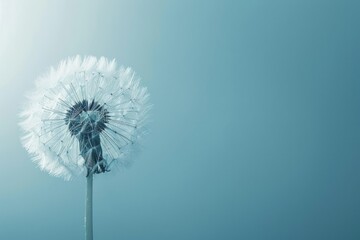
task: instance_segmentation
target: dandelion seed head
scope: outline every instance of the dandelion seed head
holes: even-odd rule
[[[110,61],[103,57],[99,59],[88,57],[82,58],[77,56],[61,62],[57,68],[51,68],[49,72],[36,80],[35,89],[28,97],[28,101],[24,111],[20,113],[21,120],[20,125],[24,131],[22,138],[23,145],[41,169],[48,172],[52,175],[69,179],[73,176],[91,172],[96,173],[102,173],[110,170],[111,163],[115,161],[123,165],[130,165],[127,157],[133,146],[145,132],[147,114],[150,108],[148,90],[140,85],[140,81],[131,68],[117,67],[115,60]]]

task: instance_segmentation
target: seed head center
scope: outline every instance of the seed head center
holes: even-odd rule
[[[68,109],[65,120],[71,134],[77,136],[78,138],[82,135],[87,134],[93,134],[97,135],[106,128],[106,123],[108,123],[109,118],[108,111],[102,106],[93,100],[90,103],[86,100],[82,100],[84,101],[78,102]]]

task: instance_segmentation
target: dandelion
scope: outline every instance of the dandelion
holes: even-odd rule
[[[85,175],[87,180],[85,224],[87,240],[93,239],[92,220],[92,189],[93,175],[109,172],[115,162],[128,166],[129,161],[127,156],[138,140],[144,133],[146,116],[150,107],[148,103],[149,95],[146,88],[140,86],[140,82],[131,68],[117,67],[115,60],[110,61],[103,57],[99,59],[92,57],[75,57],[62,61],[56,69],[52,68],[49,72],[36,81],[36,89],[28,97],[28,103],[25,109],[21,114],[21,121],[20,125],[24,131],[22,139],[23,145],[41,169],[52,175],[69,180],[74,176]]]

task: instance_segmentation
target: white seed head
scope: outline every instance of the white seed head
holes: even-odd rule
[[[129,160],[127,156],[133,146],[144,133],[147,115],[150,109],[148,92],[146,88],[140,86],[140,81],[131,69],[122,67],[117,68],[115,60],[110,61],[102,56],[99,60],[94,57],[75,57],[62,61],[56,69],[51,68],[49,72],[41,77],[36,82],[36,88],[28,97],[28,101],[24,111],[20,113],[21,120],[20,125],[24,131],[22,138],[22,143],[39,167],[52,175],[62,177],[68,180],[75,175],[79,175],[86,171],[97,173],[110,171],[111,163],[115,161],[128,166]]]

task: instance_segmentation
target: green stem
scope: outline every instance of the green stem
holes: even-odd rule
[[[85,178],[87,178],[87,182],[86,201],[86,205],[85,220],[86,232],[85,237],[86,235],[86,240],[93,240],[93,211],[92,213],[93,206],[92,208],[93,200],[92,202],[93,196],[93,174],[91,173]]]

